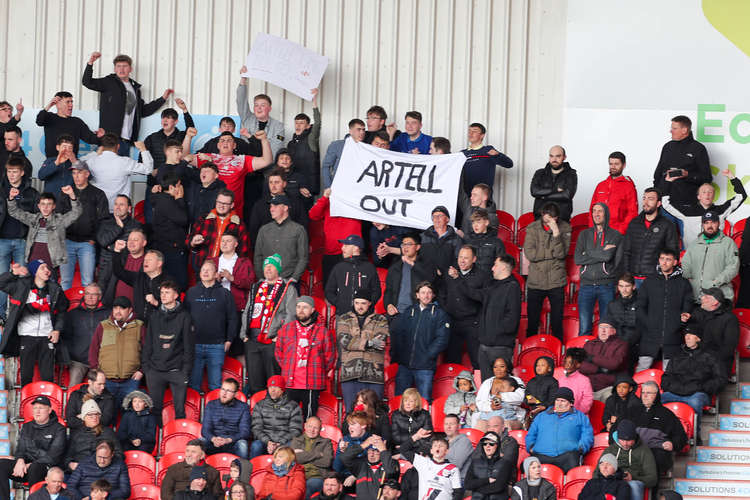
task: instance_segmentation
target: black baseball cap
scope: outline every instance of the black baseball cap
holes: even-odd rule
[[[38,395],[32,402],[32,406],[34,404],[43,404],[50,407],[52,406],[50,399],[46,396],[42,395]]]

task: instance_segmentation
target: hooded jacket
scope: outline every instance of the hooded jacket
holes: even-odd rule
[[[135,316],[131,311],[130,316],[120,323],[111,316],[103,321],[98,325],[91,342],[89,353],[88,363],[91,368],[98,368],[103,371],[108,380],[121,380],[131,378],[133,374],[141,369],[141,347],[145,331],[145,327],[142,321],[135,318]]]
[[[555,413],[553,406],[535,416],[529,429],[525,441],[527,450],[531,453],[536,453],[555,457],[570,451],[579,451],[582,455],[588,452],[593,444],[593,431],[588,416],[572,407],[569,411],[562,413]]]
[[[654,186],[664,195],[668,195],[673,206],[689,205],[693,203],[700,185],[704,183],[711,183],[712,175],[710,171],[708,154],[704,145],[694,139],[692,132],[689,132],[688,136],[681,140],[671,140],[663,146],[658,164],[654,173]],[[685,169],[688,173],[687,177],[670,182],[666,182],[666,175],[669,169]]]
[[[619,421],[628,417],[642,408],[641,400],[635,394],[638,384],[627,374],[620,374],[617,375],[613,384],[612,394],[608,397],[606,401],[601,423],[605,432],[607,424],[613,416],[617,419],[609,428],[610,435],[615,432]],[[630,390],[625,399],[621,398],[617,393],[616,388],[620,383],[628,383],[630,386]],[[595,433],[602,430],[594,428]]]
[[[278,400],[273,400],[268,393],[265,398],[258,402],[254,408],[252,415],[252,432],[254,439],[266,443],[273,441],[279,443],[284,443],[301,434],[303,422],[301,410],[297,402],[290,399],[285,392]]]
[[[531,196],[535,198],[533,210],[536,217],[540,217],[542,207],[548,202],[554,202],[558,207],[560,211],[560,219],[569,222],[572,214],[572,202],[577,190],[577,171],[571,167],[568,162],[563,162],[561,166],[563,170],[558,174],[553,174],[551,164],[547,163],[545,167],[535,172],[530,185]]]
[[[525,393],[526,397],[526,404],[532,409],[540,404],[546,408],[554,407],[555,394],[559,386],[558,380],[553,377],[554,369],[554,361],[551,357],[545,356],[541,356],[534,362],[534,370],[535,376],[527,383]],[[540,359],[545,359],[550,367],[550,371],[542,375],[536,374],[536,366]],[[532,396],[542,403],[530,403],[527,396]]]
[[[545,229],[542,219],[538,219],[527,226],[523,247],[525,257],[530,261],[528,270],[527,285],[530,289],[547,290],[567,286],[566,258],[569,251],[571,240],[571,228],[569,223],[563,220],[558,220],[559,235],[555,238],[551,230]]]
[[[343,259],[333,267],[326,283],[325,290],[325,296],[329,303],[335,306],[338,315],[351,311],[355,294],[359,297],[368,299],[373,305],[381,298],[381,290],[379,277],[374,265],[364,256],[359,255]]]
[[[454,378],[453,387],[456,392],[448,396],[444,405],[444,412],[446,415],[451,414],[459,415],[459,420],[464,419],[466,424],[461,427],[471,427],[471,417],[474,412],[470,409],[468,409],[465,416],[461,417],[461,407],[465,405],[468,406],[475,403],[477,390],[472,373],[467,370],[463,370]],[[461,379],[469,381],[471,385],[470,390],[465,392],[459,389],[458,383]]]
[[[713,354],[707,350],[699,343],[695,348],[691,349],[683,344],[678,352],[672,357],[662,378],[661,385],[663,391],[668,391],[681,396],[689,396],[697,392],[703,392],[709,395],[715,395],[726,383],[726,377],[723,367],[717,360]]]
[[[595,203],[604,203],[610,208],[611,218],[610,224],[612,228],[623,234],[625,233],[629,223],[638,213],[638,202],[636,188],[633,180],[629,177],[624,175],[620,175],[615,178],[610,175],[596,186],[590,205],[589,214]]]
[[[120,137],[124,120],[127,97],[127,91],[124,84],[116,74],[112,73],[100,78],[93,78],[93,64],[86,64],[82,78],[82,83],[86,88],[100,93],[99,100],[99,127]],[[146,104],[141,96],[141,85],[130,77],[129,82],[133,88],[136,98],[132,128],[130,137],[125,137],[126,140],[136,140],[139,136],[139,127],[141,118],[154,114],[166,101],[161,96]]]
[[[642,332],[638,322],[637,309],[637,302],[638,290],[633,289],[633,293],[630,297],[626,298],[618,294],[609,304],[605,316],[612,322],[612,326],[616,329],[618,337],[626,341],[630,345],[631,349],[640,342]]]
[[[612,385],[617,375],[627,373],[629,366],[628,343],[614,334],[604,342],[597,338],[586,343],[584,347],[587,357],[579,369],[581,373],[589,377],[593,391],[596,392]]]
[[[305,495],[306,488],[304,468],[301,465],[294,463],[288,473],[283,476],[276,476],[270,464],[262,470],[263,477],[260,483],[261,485],[256,494],[256,498],[263,499],[270,497],[274,500],[303,500]]]
[[[581,285],[605,285],[615,283],[619,274],[622,262],[623,247],[622,242],[624,236],[609,226],[609,209],[604,203],[597,203],[593,205],[604,208],[604,218],[602,231],[598,233],[596,226],[585,229],[579,234],[575,249],[575,264],[581,266],[580,273]],[[614,248],[604,249],[609,245],[614,245]]]
[[[684,277],[688,279],[693,289],[693,294],[696,300],[700,297],[702,289],[717,287],[721,288],[725,298],[731,301],[734,297],[734,291],[732,281],[739,271],[739,251],[733,239],[726,236],[720,230],[713,239],[707,240],[702,233],[688,248],[682,259],[682,266],[684,273]]]
[[[150,246],[163,252],[172,252],[180,250],[187,250],[186,238],[189,230],[189,223],[186,203],[184,197],[178,199],[163,191],[158,193],[151,193],[152,213],[152,231],[149,237]]]
[[[190,374],[193,364],[195,348],[195,336],[191,318],[189,313],[179,302],[173,309],[167,310],[162,306],[150,317],[141,353],[141,365],[145,370],[154,371],[181,371],[187,378]]]
[[[649,448],[662,450],[662,444],[666,441],[672,442],[674,450],[682,450],[688,442],[684,429],[679,420],[672,411],[661,404],[661,394],[657,393],[653,404],[648,409],[642,404],[631,410],[627,417],[634,422],[639,437],[647,444]]]
[[[321,124],[321,118],[319,108],[313,107],[313,123],[299,135],[294,133],[287,145],[287,149],[293,160],[295,167],[301,171],[309,180],[311,194],[318,194],[320,191],[320,152],[319,143]]]
[[[679,250],[679,237],[675,223],[657,212],[656,216],[647,227],[644,211],[637,216],[632,219],[627,226],[623,243],[623,269],[635,276],[649,276],[657,273],[658,259],[660,250],[666,248]]]
[[[78,418],[84,402],[84,398],[88,393],[89,386],[87,382],[68,396],[68,400],[65,406],[65,419],[68,426],[72,431],[83,426],[83,421]],[[89,399],[93,399],[97,404],[101,412],[101,416],[100,421],[103,426],[113,426],[115,423],[116,409],[113,395],[105,388],[102,393]]]
[[[124,397],[122,407],[123,409],[122,418],[117,428],[117,437],[123,450],[139,450],[150,454],[155,448],[158,427],[156,416],[152,414],[153,402],[150,396],[140,391],[133,391]],[[132,408],[132,401],[136,396],[146,402],[144,410],[137,412]],[[134,446],[131,441],[140,438],[141,443],[138,447]]]
[[[508,485],[512,482],[511,474],[516,464],[502,457],[498,445],[491,456],[487,456],[482,446],[478,445],[471,458],[471,462],[464,483],[464,489],[472,491],[472,500],[508,500]],[[489,478],[494,478],[495,482],[489,482]]]
[[[79,305],[67,313],[61,337],[63,344],[69,353],[70,359],[87,365],[89,361],[89,349],[92,343],[92,338],[100,323],[109,317],[110,313],[109,309],[100,304],[92,309],[87,308],[82,300]]]
[[[481,289],[470,288],[465,281],[461,281],[461,290],[465,295],[474,300],[482,303],[482,308],[480,314],[478,337],[480,344],[487,346],[513,347],[515,345],[521,312],[521,291],[519,283],[515,276],[511,275],[506,278],[499,280],[493,278]]]
[[[658,476],[656,464],[651,450],[636,436],[635,442],[629,450],[625,450],[617,440],[604,450],[603,454],[612,454],[617,458],[618,464],[618,471],[629,472],[634,480],[643,481],[645,488],[651,488],[657,485],[658,481]],[[601,474],[597,466],[594,477],[601,477]]]
[[[693,297],[690,283],[684,278],[682,269],[677,265],[667,277],[660,271],[644,280],[638,292],[636,306],[636,313],[640,324],[644,326],[639,349],[641,356],[648,356],[655,357],[661,347],[665,358],[671,358],[683,340],[679,330],[681,324],[680,313],[692,311]]]
[[[632,499],[631,490],[626,481],[624,480],[622,471],[617,470],[613,475],[605,477],[594,477],[587,482],[578,497],[578,500],[628,500]]]
[[[368,311],[365,316],[361,326],[357,315],[353,310],[336,318],[336,332],[340,357],[340,382],[356,381],[367,383],[384,384],[385,349],[375,349],[371,344],[372,339],[377,339],[387,342],[389,335],[389,329],[388,322],[385,316]]]
[[[64,456],[67,446],[67,430],[59,421],[56,413],[52,410],[48,421],[44,424],[38,424],[33,420],[23,424],[18,435],[14,458],[23,458],[26,463],[38,463],[50,466],[62,466]]]
[[[732,368],[735,352],[739,339],[739,322],[737,316],[733,313],[730,301],[724,301],[715,311],[707,311],[696,305],[691,314],[691,320],[701,325],[703,333],[702,340],[703,348],[714,354],[723,365],[728,376]]]
[[[423,309],[419,304],[413,305],[397,317],[391,326],[391,361],[414,370],[434,370],[437,365],[437,357],[445,348],[448,344],[450,333],[450,318],[446,312],[434,302],[429,304]]]
[[[496,258],[506,253],[505,245],[502,240],[498,237],[496,227],[488,226],[487,232],[480,234],[476,233],[472,230],[465,232],[464,239],[464,243],[473,246],[476,250],[476,254],[477,260],[475,265],[486,272],[490,272]]]

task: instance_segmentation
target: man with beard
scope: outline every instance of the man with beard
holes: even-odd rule
[[[314,493],[310,498],[313,498],[317,500],[355,500],[353,496],[343,492],[343,485],[338,474],[334,472],[330,472],[323,481],[322,491]]]
[[[98,281],[102,289],[104,304],[111,304],[116,296],[115,291],[117,280],[113,275],[113,264],[112,260],[115,255],[115,245],[117,241],[128,241],[131,230],[143,228],[141,224],[131,216],[132,203],[128,196],[121,194],[115,197],[113,204],[113,211],[106,219],[100,222],[96,235],[96,240],[100,247],[99,268]],[[138,253],[142,255],[143,249],[141,248]],[[128,299],[132,299],[132,293]]]
[[[318,316],[313,298],[309,296],[302,296],[297,299],[295,320],[284,325],[279,331],[275,349],[275,355],[281,367],[281,373],[290,399],[301,404],[304,418],[317,414],[319,393],[325,389],[327,376],[335,365],[336,350],[329,333]]]
[[[735,347],[738,343],[739,335],[739,322],[737,317],[732,311],[732,303],[725,298],[721,289],[715,287],[703,291],[700,300],[700,305],[695,307],[690,317],[701,326],[703,333],[703,347],[714,354],[723,365],[728,376],[731,372],[734,359]]]
[[[739,260],[737,247],[733,240],[725,235],[719,230],[720,219],[716,211],[708,211],[702,217],[702,233],[688,248],[682,260],[684,275],[691,283],[695,300],[700,300],[701,290],[716,287],[721,289],[726,299],[731,301],[734,297],[732,280],[739,272]]]
[[[652,187],[645,189],[642,200],[642,212],[630,221],[625,232],[623,247],[624,270],[632,274],[638,286],[648,277],[657,273],[658,253],[662,248],[679,248],[679,238],[675,224],[658,212],[662,202],[661,192]]]
[[[572,212],[572,201],[577,189],[577,172],[566,161],[566,153],[562,146],[556,145],[549,150],[549,161],[545,167],[536,171],[532,179],[530,187],[531,194],[535,199],[533,210],[536,219],[541,216],[541,208],[548,202],[555,202],[560,210],[560,219],[569,222]]]
[[[591,201],[590,208],[597,203],[604,203],[610,208],[610,226],[619,232],[624,234],[630,221],[637,215],[637,194],[635,185],[631,178],[622,174],[626,164],[626,156],[622,153],[617,151],[610,154],[608,159],[609,169],[609,177],[598,184],[595,189]]]

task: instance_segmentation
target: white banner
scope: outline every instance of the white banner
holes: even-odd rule
[[[354,218],[419,229],[424,229],[432,226],[431,215],[433,208],[440,205],[445,206],[450,211],[452,225],[455,215],[461,171],[466,158],[462,153],[442,155],[419,155],[389,151],[347,138],[331,189],[331,215]]]
[[[308,101],[312,100],[311,90],[318,87],[328,65],[329,59],[298,44],[282,38],[264,33],[259,33],[256,38],[246,60],[247,73],[242,76],[263,80],[289,91]]]

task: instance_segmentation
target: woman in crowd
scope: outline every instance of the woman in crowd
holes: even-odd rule
[[[500,415],[504,406],[510,405],[516,409],[516,419],[505,419],[507,424],[514,429],[521,429],[525,411],[521,406],[524,402],[525,392],[525,387],[521,379],[510,374],[511,369],[509,362],[502,358],[497,358],[493,364],[493,376],[483,382],[477,394],[476,403],[479,412],[475,413],[473,427],[482,431],[487,431],[487,422],[492,416]],[[519,387],[511,392],[502,392],[502,380],[507,377],[512,377]]]

